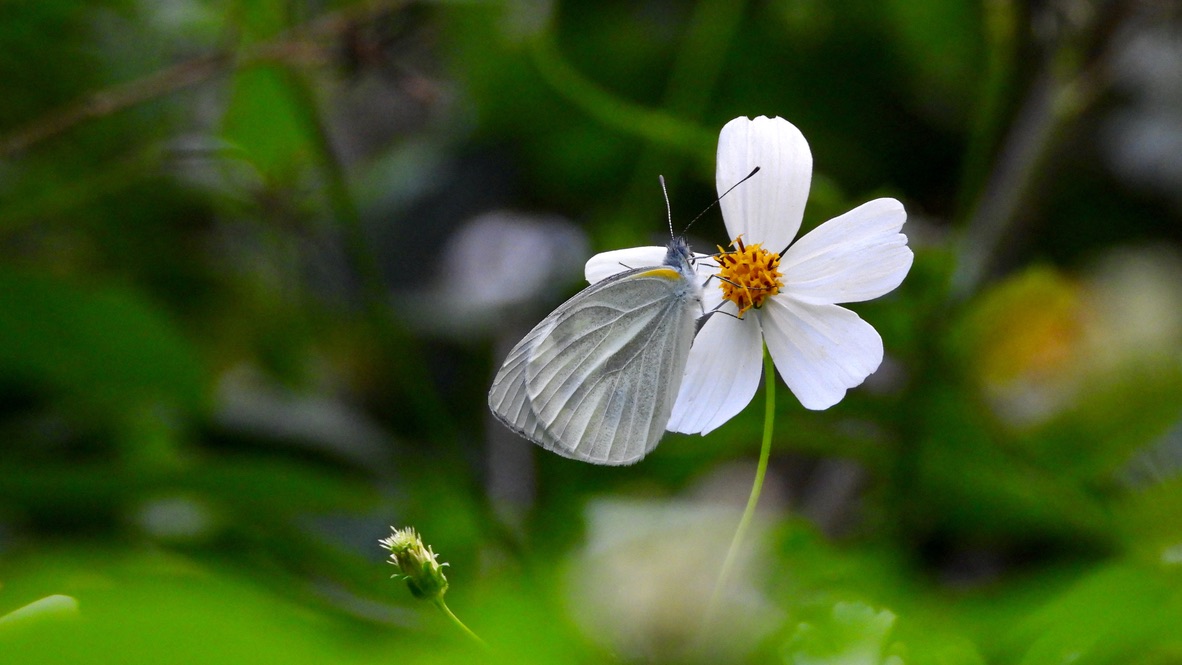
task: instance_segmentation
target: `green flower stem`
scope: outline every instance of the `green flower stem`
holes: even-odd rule
[[[671,115],[689,122],[700,123],[715,93],[722,68],[729,60],[724,56],[733,44],[746,11],[746,0],[699,0],[690,15],[679,43],[666,85],[665,93],[659,108]],[[670,160],[668,146],[645,141],[634,167],[632,182],[623,198],[624,210],[646,211],[653,201],[652,173],[663,173],[672,190],[676,188],[680,173],[689,162]],[[707,144],[695,163],[705,169],[703,173],[712,175],[716,150],[712,144]]]
[[[991,154],[996,148],[1008,111],[1007,105],[1011,102],[1018,57],[1019,9],[1015,0],[987,0],[982,3],[983,17],[983,36],[986,48],[984,67],[970,123],[956,206],[958,213],[955,218],[967,218],[976,197],[980,194],[991,164]]]
[[[971,190],[976,200],[957,226],[962,226],[951,285],[953,297],[959,301],[973,294],[990,272],[1000,247],[1015,235],[1015,227],[1036,217],[1030,211],[1044,198],[1036,183],[1049,177],[1048,164],[1071,126],[1108,90],[1115,79],[1111,72],[1119,52],[1117,35],[1132,21],[1132,9],[1138,3],[1100,3],[1097,10],[1056,37],[1041,67],[1010,120],[1006,135],[998,147],[992,146],[993,130],[986,124],[981,125],[983,134],[974,133],[966,159],[966,173],[979,168],[968,161],[984,159],[986,149],[997,158],[980,176],[982,182],[962,181],[961,192]],[[986,93],[981,101],[982,113],[1005,112],[1006,69],[1015,37],[1016,12],[1006,0],[985,2],[990,54],[986,79]],[[974,147],[987,141],[991,142],[983,148]]]
[[[470,638],[484,648],[489,649],[488,644],[464,624],[450,609],[441,595],[434,600],[434,604],[463,632]]]
[[[596,120],[619,131],[642,138],[655,144],[683,151],[704,160],[713,160],[715,135],[697,125],[663,112],[625,101],[588,79],[564,58],[549,31],[542,31],[533,37],[529,54],[538,73],[555,92]]]
[[[755,513],[769,461],[775,414],[775,367],[765,344],[763,352],[765,387],[765,414],[761,450],[755,477],[749,498],[725,558],[708,607],[708,613],[712,613],[717,603],[720,593],[727,583],[742,543]]]

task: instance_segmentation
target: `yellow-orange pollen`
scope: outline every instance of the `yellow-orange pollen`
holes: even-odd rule
[[[719,253],[715,257],[721,267],[718,276],[724,299],[735,303],[738,308],[738,317],[742,318],[749,309],[761,307],[765,299],[778,293],[783,284],[779,269],[780,255],[764,250],[759,243],[746,246],[740,236],[732,244],[734,251],[726,252],[719,246]]]

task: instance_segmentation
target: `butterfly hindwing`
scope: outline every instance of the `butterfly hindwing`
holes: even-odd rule
[[[538,444],[561,455],[598,464],[627,464],[637,461],[658,444],[672,411],[693,337],[695,313],[699,305],[679,272],[667,267],[630,270],[586,288],[542,321],[511,351],[493,384],[488,400],[495,415],[516,432]]]

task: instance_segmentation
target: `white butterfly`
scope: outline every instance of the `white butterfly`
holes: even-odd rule
[[[489,406],[498,419],[525,438],[559,455],[596,464],[621,465],[637,462],[657,446],[668,424],[681,384],[695,332],[695,320],[703,314],[695,258],[684,238],[673,238],[668,245],[664,265],[631,269],[593,284],[559,306],[513,348],[495,378],[489,394]]]

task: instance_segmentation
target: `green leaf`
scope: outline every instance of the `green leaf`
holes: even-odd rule
[[[76,599],[65,595],[58,594],[45,597],[10,612],[0,617],[0,635],[7,634],[34,626],[43,622],[61,622],[68,621],[76,617],[78,613],[78,604]]]
[[[160,311],[130,290],[111,287],[84,287],[48,277],[0,269],[0,374],[6,381],[32,385],[41,390],[109,408],[157,400],[178,407],[196,409],[204,399],[207,381],[197,352]]]
[[[984,52],[980,22],[980,3],[962,0],[892,0],[885,4],[884,17],[889,25],[883,27],[890,32],[895,41],[895,46],[916,74],[913,81],[914,94],[923,100],[926,106],[951,106],[956,113],[967,110],[966,100],[973,99]]]
[[[1182,624],[1182,610],[1176,585],[1168,584],[1171,580],[1150,570],[1126,565],[1112,565],[1098,570],[1052,600],[1022,623],[1013,636],[1019,642],[1026,642],[1030,645],[1020,663],[1031,665],[1049,663],[1126,663],[1152,654],[1151,649],[1177,634],[1177,627]]]
[[[308,113],[304,106],[307,101],[296,83],[284,69],[274,66],[255,66],[236,71],[230,87],[230,98],[223,121],[223,136],[243,151],[244,158],[258,170],[265,184],[286,184],[293,180],[315,158],[316,150],[311,137]]]

